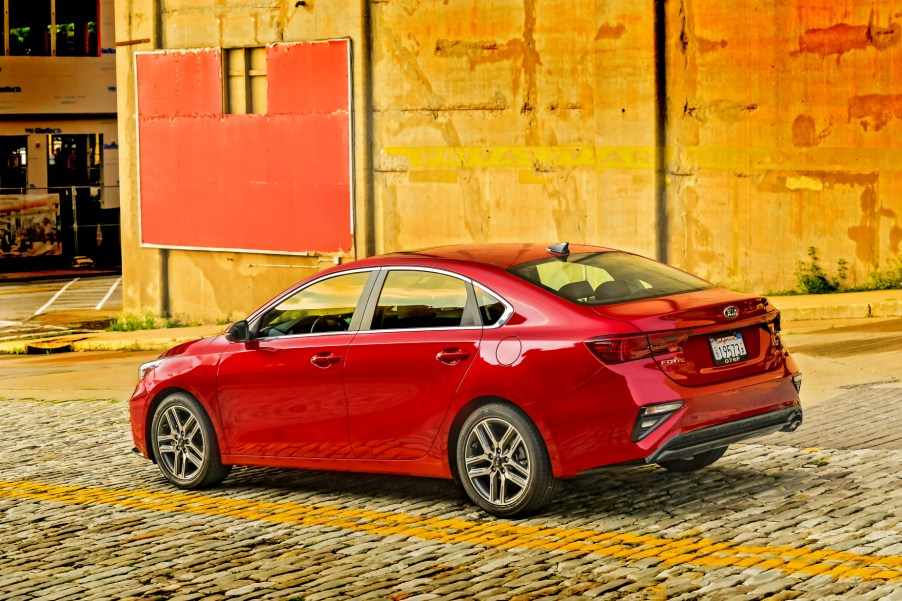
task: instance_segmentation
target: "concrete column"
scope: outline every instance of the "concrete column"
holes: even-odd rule
[[[48,136],[43,134],[32,134],[27,137],[27,185],[29,193],[45,194],[48,183],[48,150],[47,146],[49,142]]]

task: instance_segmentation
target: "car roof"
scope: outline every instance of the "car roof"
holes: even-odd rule
[[[439,246],[410,251],[404,251],[387,254],[370,258],[375,261],[382,259],[394,259],[409,260],[413,258],[435,259],[487,264],[506,268],[523,263],[550,257],[558,256],[548,251],[548,247],[555,243],[493,243],[491,244],[470,244]],[[570,244],[569,248],[570,254],[593,252],[608,252],[613,249],[583,244]]]

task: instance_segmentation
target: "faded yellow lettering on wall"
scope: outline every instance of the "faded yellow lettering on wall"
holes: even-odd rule
[[[589,146],[499,147],[387,147],[382,150],[389,157],[405,159],[409,169],[439,169],[530,168],[538,172],[549,171],[556,167],[594,167],[599,171],[610,169],[654,169],[655,147],[597,147]],[[681,156],[675,156],[672,148],[667,148],[667,161],[671,166],[678,161],[682,169],[688,168],[767,171],[772,170],[791,170],[846,171],[860,169],[862,165],[867,165],[867,171],[892,172],[902,171],[902,163],[891,153],[879,148],[779,148],[751,147],[741,148],[693,146],[683,149]]]

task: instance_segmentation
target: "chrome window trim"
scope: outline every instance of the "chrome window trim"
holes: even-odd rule
[[[503,304],[505,310],[498,322],[492,325],[464,326],[425,328],[406,328],[380,329],[362,328],[358,330],[357,334],[392,332],[456,331],[465,330],[484,330],[502,328],[513,314],[513,307],[509,302],[489,287],[465,275],[452,271],[434,267],[405,265],[392,265],[379,267],[380,271],[416,271],[429,272],[452,277],[463,281],[473,287],[477,286]],[[378,293],[374,290],[375,297],[374,302],[378,303],[381,288]]]
[[[467,276],[453,271],[432,267],[408,265],[392,265],[388,266],[370,266],[350,269],[332,273],[314,280],[302,287],[291,288],[268,304],[262,307],[248,318],[252,328],[255,328],[260,317],[285,299],[313,285],[331,278],[355,273],[391,271],[415,271],[430,272],[448,276],[461,280],[473,287],[478,287],[502,303],[505,308],[504,312],[496,324],[488,325],[427,328],[366,329],[348,330],[336,332],[303,333],[284,336],[278,336],[256,337],[255,341],[285,340],[290,339],[350,334],[413,332],[475,330],[483,330],[496,329],[503,327],[513,314],[513,307],[507,300],[486,285]],[[379,302],[377,294],[373,302]],[[371,290],[371,295],[377,291]]]

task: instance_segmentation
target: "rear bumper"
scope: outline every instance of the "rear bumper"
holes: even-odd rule
[[[663,460],[691,457],[699,453],[718,448],[740,441],[773,433],[779,431],[792,432],[801,425],[803,416],[801,405],[796,405],[765,413],[677,434],[660,445],[654,453],[645,459],[646,463],[656,463]]]

